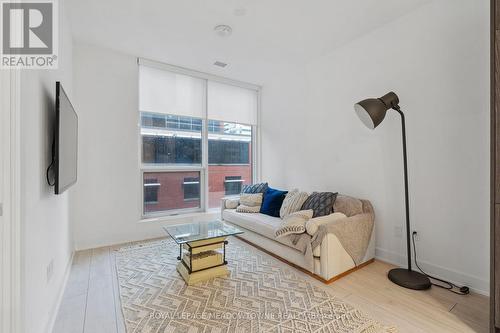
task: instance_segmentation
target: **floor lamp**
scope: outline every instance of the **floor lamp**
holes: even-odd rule
[[[408,181],[407,162],[406,136],[405,125],[405,117],[399,106],[399,98],[394,92],[391,92],[379,98],[374,98],[366,99],[354,105],[354,108],[361,121],[370,129],[374,129],[384,120],[387,110],[392,109],[399,113],[401,117],[404,166],[405,199],[406,213],[406,223],[407,253],[408,267],[391,269],[388,274],[388,278],[394,283],[406,288],[418,290],[424,290],[431,287],[431,282],[427,276],[418,272],[412,270],[411,255],[411,246],[409,208]]]

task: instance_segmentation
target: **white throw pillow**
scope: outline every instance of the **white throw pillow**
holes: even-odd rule
[[[225,202],[225,208],[228,209],[236,209],[239,204],[239,199],[226,199]]]
[[[303,204],[309,196],[309,194],[305,192],[301,192],[300,193],[298,189],[294,189],[294,190],[288,193],[285,198],[280,209],[280,216],[282,219],[291,214],[300,210]]]
[[[305,225],[308,220],[312,218],[313,214],[313,210],[304,210],[302,211],[298,211],[288,215],[284,218],[282,223],[275,233],[276,238],[287,236],[293,234],[300,234],[305,232]]]
[[[346,218],[348,217],[344,214],[339,212],[338,212],[333,213],[328,215],[312,218],[307,221],[305,227],[308,234],[312,236],[316,233],[320,225],[321,225],[336,221],[340,219]]]
[[[263,195],[263,193],[248,194],[242,193],[240,196],[240,205],[251,207],[260,207],[262,203]]]
[[[259,213],[260,211],[260,206],[252,206],[240,205],[236,208],[236,212],[245,213]]]

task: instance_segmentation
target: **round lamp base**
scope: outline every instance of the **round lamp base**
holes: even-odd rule
[[[423,290],[431,288],[431,283],[428,277],[425,275],[415,271],[411,271],[407,269],[403,268],[397,268],[389,271],[388,278],[394,283],[400,286],[410,289],[419,290]]]

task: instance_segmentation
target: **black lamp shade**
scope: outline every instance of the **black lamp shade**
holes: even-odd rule
[[[399,99],[395,93],[391,92],[379,98],[371,98],[363,100],[353,106],[356,112],[356,113],[360,119],[368,128],[373,129],[375,128],[384,120],[387,110],[398,107]]]
[[[387,107],[378,99],[372,99],[374,98],[364,100],[354,105],[354,108],[356,113],[365,126],[371,129],[375,129],[384,119],[387,111]]]

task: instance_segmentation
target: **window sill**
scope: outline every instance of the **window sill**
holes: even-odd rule
[[[186,220],[213,216],[214,219],[220,219],[220,208],[213,208],[203,212],[198,212],[186,213],[167,215],[155,217],[144,217],[137,222],[140,223],[150,223],[163,222],[179,220]],[[190,223],[195,221],[189,221]]]

